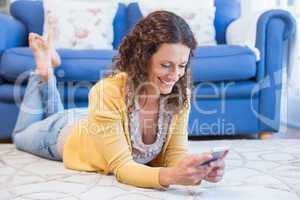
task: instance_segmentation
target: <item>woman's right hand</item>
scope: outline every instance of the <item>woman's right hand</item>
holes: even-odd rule
[[[165,170],[166,172],[166,176],[168,180],[166,184],[167,185],[195,185],[199,184],[204,177],[205,177],[212,171],[213,167],[209,166],[210,165],[201,166],[201,163],[211,159],[212,157],[211,153],[204,153],[200,154],[197,154],[187,155],[181,160],[177,163],[177,165],[171,168],[166,168],[161,172],[163,172],[162,177],[164,173]],[[165,180],[163,176],[161,181],[165,182]]]
[[[174,168],[175,175],[174,178],[175,184],[186,185],[195,185],[200,183],[202,179],[208,175],[211,171],[213,168],[208,165],[202,166],[201,167],[201,163],[211,159],[212,155],[209,153],[201,153],[203,154],[187,155],[180,161],[177,164]]]

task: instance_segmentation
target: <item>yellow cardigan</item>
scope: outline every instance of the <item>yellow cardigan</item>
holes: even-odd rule
[[[135,162],[132,157],[132,147],[128,127],[128,121],[125,102],[125,88],[128,75],[124,72],[120,72],[113,76],[104,78],[91,88],[89,95],[88,118],[81,120],[73,126],[72,131],[64,147],[63,157],[63,161],[66,168],[82,171],[97,172],[104,174],[113,173],[118,181],[123,183],[146,188],[159,188],[164,189],[159,182],[159,172],[161,167],[168,167],[173,166],[187,153],[187,126],[190,107],[190,98],[183,108],[178,114],[173,115],[172,119],[165,143],[160,153],[156,158],[146,165]]]

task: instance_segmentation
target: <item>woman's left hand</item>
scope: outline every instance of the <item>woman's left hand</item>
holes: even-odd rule
[[[223,158],[219,159],[210,163],[209,165],[214,168],[212,170],[207,176],[206,175],[203,179],[203,180],[207,180],[205,181],[216,183],[222,180],[224,173],[225,167],[225,163]]]

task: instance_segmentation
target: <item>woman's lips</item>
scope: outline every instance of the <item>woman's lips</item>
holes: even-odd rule
[[[168,86],[172,86],[174,83],[174,81],[166,81],[160,78],[157,78],[161,81],[160,82]]]

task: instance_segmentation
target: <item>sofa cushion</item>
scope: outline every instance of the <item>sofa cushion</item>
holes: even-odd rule
[[[204,82],[193,85],[193,88],[192,93],[195,100],[212,99],[219,99],[226,98],[234,99],[253,98],[257,98],[258,94],[257,90],[258,84],[256,81],[251,81],[245,80],[247,81],[233,81],[211,82]]]
[[[32,32],[37,33],[41,35],[43,32],[43,26],[44,18],[43,5],[42,1],[35,1],[23,0],[21,1],[15,1],[11,3],[10,7],[10,11],[11,15],[23,23],[29,32]]]
[[[192,5],[193,1],[185,2],[181,0],[177,1],[173,0],[174,1],[163,1],[160,3],[153,1],[141,0],[137,3],[132,3],[128,5],[128,16],[130,16],[130,25],[128,26],[132,26],[136,23],[131,24],[132,16],[133,16],[130,12],[136,13],[140,13],[144,16],[148,15],[152,12],[159,10],[164,10],[168,11],[173,12],[182,17],[187,23],[190,27],[192,31],[199,46],[210,45],[216,45],[216,41],[215,38],[216,34],[215,32],[214,21],[216,9],[214,5],[214,0],[205,0],[205,3],[203,4]],[[139,18],[132,20],[138,22]]]
[[[33,32],[37,33],[41,35],[43,33],[44,13],[43,8],[43,4],[41,0],[34,1],[30,0],[22,0],[20,1],[15,1],[11,3],[10,7],[10,11],[11,15],[23,23],[27,29],[28,32]],[[117,12],[114,18],[113,24],[114,34],[113,45],[114,49],[117,49],[123,37],[127,32],[127,9],[125,4],[119,2]]]
[[[140,9],[139,10],[139,6],[137,2],[133,2],[135,3],[130,3],[127,7],[127,20],[128,28],[128,32],[132,30],[134,26],[138,23],[139,20],[143,18],[143,16]]]
[[[227,27],[231,22],[240,17],[240,0],[215,0],[216,12],[215,16],[215,20],[216,38],[218,44],[222,44],[226,43],[225,36]]]
[[[218,44],[222,44],[226,43],[225,38],[226,29],[231,22],[240,17],[240,0],[215,0],[215,4],[216,10],[215,17],[214,26],[216,30],[216,40]],[[128,16],[128,31],[130,31],[137,22],[142,18],[142,14],[139,8],[138,3],[134,2],[135,3],[130,3],[127,8]]]
[[[213,81],[236,80],[246,80],[256,76],[256,58],[254,53],[248,48],[239,46],[231,45],[218,45],[216,46],[209,46],[201,47],[197,48],[191,61],[191,65],[192,77],[193,82]]]
[[[119,46],[121,42],[123,37],[127,34],[127,7],[125,4],[121,3],[119,3],[118,9],[113,22],[114,37],[113,41],[113,45],[114,49],[117,49]]]
[[[70,81],[90,81],[95,82],[101,78],[103,74],[111,65],[113,56],[117,53],[115,50],[79,50],[61,49],[57,51],[61,57],[62,61],[61,67],[57,68],[55,72],[59,80]],[[0,75],[5,79],[9,81],[14,81],[24,72],[31,70],[35,68],[35,64],[31,49],[26,47],[20,47],[18,48],[13,48],[5,51],[2,56],[0,68]]]
[[[191,62],[192,76],[193,82],[213,81],[234,80],[245,80],[254,77],[256,74],[256,61],[254,53],[249,49],[244,47],[229,45],[219,45],[217,46],[210,46],[200,47],[196,50]],[[113,50],[78,50],[60,49],[58,52],[62,59],[62,65],[56,71],[59,80],[70,81],[96,81],[100,79],[105,71],[110,67],[113,56],[117,54],[117,51]],[[0,71],[1,77],[9,81],[15,81],[20,74],[33,69],[35,65],[32,53],[30,49],[26,47],[19,48],[13,48],[5,51],[1,60]]]
[[[53,30],[55,37],[53,37],[53,43],[56,48],[81,49],[113,49],[113,21],[117,12],[118,6],[118,2],[109,1],[105,2],[97,1],[90,2],[84,1],[72,1],[50,0],[43,0],[44,12],[44,34],[47,35],[49,31],[49,26],[55,27]]]

